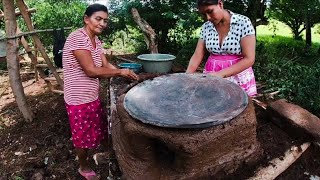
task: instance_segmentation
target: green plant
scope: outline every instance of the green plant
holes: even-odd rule
[[[144,42],[142,34],[138,32],[138,30],[130,26],[125,30],[121,30],[110,34],[108,38],[104,38],[103,41],[109,43],[109,48],[111,48],[117,51],[119,51],[129,53],[137,53],[146,52],[147,48],[145,42]]]
[[[66,1],[62,1],[42,0],[28,0],[27,2],[30,8],[36,8],[37,12],[32,15],[32,19],[35,29],[41,29],[39,30],[48,29],[57,29],[65,27],[70,27],[73,29],[65,32],[65,36],[66,35],[73,30],[74,30],[83,26],[83,15],[86,8],[88,4],[85,2],[80,0]],[[39,33],[40,38],[43,44],[48,47],[53,45],[53,33]],[[23,19],[19,18],[19,24],[23,31],[28,31],[26,27]]]
[[[19,176],[15,176],[14,179],[17,180],[24,180],[24,178]]]
[[[280,90],[279,98],[285,98],[305,108],[320,116],[320,59],[317,53],[319,45],[315,44],[313,48],[306,50],[303,42],[281,37],[272,38],[268,37],[260,38],[257,44],[257,54],[254,68],[257,80],[267,83],[267,88],[271,91]]]
[[[189,61],[194,52],[194,50],[196,46],[198,39],[199,38],[194,38],[187,41],[186,42],[178,52],[176,56],[176,58],[175,63],[176,63],[183,66],[183,67],[187,68]]]

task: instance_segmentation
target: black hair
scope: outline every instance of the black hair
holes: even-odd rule
[[[93,4],[91,5],[90,5],[86,8],[85,15],[89,17],[92,16],[93,13],[100,11],[106,12],[108,15],[108,8],[105,6],[101,4]]]
[[[198,0],[197,3],[198,8],[202,6],[215,5],[216,5],[220,2],[222,2],[222,0]]]

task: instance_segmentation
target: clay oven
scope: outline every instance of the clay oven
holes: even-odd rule
[[[142,82],[131,89],[127,93],[120,96],[117,103],[117,118],[112,121],[112,135],[114,148],[119,165],[124,177],[128,179],[200,179],[213,177],[221,172],[232,172],[245,163],[252,163],[256,161],[260,153],[260,147],[256,137],[256,119],[253,105],[244,91],[235,84],[223,79],[201,74],[183,74],[166,75]]]

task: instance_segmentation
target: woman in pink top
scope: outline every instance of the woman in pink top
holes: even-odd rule
[[[222,0],[198,0],[198,7],[199,11],[207,21],[202,26],[199,39],[194,53],[190,60],[187,70],[187,73],[194,73],[197,69],[205,55],[208,51],[210,55],[205,65],[204,72],[215,76],[225,78],[237,84],[250,96],[255,96],[257,93],[254,74],[252,69],[255,59],[255,46],[256,44],[255,31],[249,18],[245,16],[231,12],[231,11],[224,9]]]
[[[107,142],[107,121],[103,112],[99,97],[99,78],[104,78],[120,76],[134,80],[138,80],[138,76],[132,71],[127,69],[118,69],[108,62],[102,50],[101,43],[97,36],[102,33],[107,26],[108,16],[108,12],[107,7],[99,4],[92,4],[86,10],[84,16],[84,27],[72,32],[68,37],[64,46],[63,53],[64,90],[64,97],[72,134],[72,139],[75,150],[79,160],[80,167],[78,171],[81,175],[87,179],[97,179],[96,173],[89,167],[87,159],[88,157],[88,149],[94,149],[103,142]]]

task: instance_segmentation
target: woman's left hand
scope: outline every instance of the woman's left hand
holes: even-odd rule
[[[133,70],[125,69],[120,69],[121,76],[134,80],[139,80],[139,76],[132,71]]]
[[[211,72],[207,74],[209,74],[216,77],[225,78],[225,74],[224,76],[220,71],[218,72]]]

